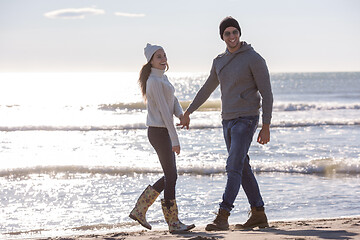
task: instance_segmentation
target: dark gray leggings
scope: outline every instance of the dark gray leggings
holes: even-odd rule
[[[163,170],[164,176],[157,181],[153,186],[156,191],[160,193],[164,190],[164,200],[170,200],[175,199],[175,188],[177,177],[177,172],[175,156],[174,152],[172,150],[172,145],[170,137],[167,128],[155,127],[148,127],[148,138],[151,144],[154,148],[157,154]]]

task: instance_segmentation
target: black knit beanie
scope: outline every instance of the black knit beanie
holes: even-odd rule
[[[226,28],[229,27],[234,27],[238,29],[239,31],[240,37],[241,35],[241,30],[239,25],[237,21],[238,20],[236,20],[230,16],[225,18],[221,21],[219,28],[220,30],[220,36],[223,41],[223,34]]]

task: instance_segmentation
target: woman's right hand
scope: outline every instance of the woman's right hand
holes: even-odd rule
[[[178,156],[180,153],[180,145],[176,145],[178,146],[173,146],[172,149],[172,151],[176,153]]]

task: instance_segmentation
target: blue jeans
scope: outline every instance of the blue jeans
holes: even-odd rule
[[[228,152],[228,156],[226,164],[227,180],[225,191],[223,195],[223,200],[220,205],[220,207],[230,212],[234,206],[233,204],[239,192],[240,186],[242,186],[248,199],[249,203],[251,207],[262,207],[264,205],[257,182],[250,166],[249,161],[248,151],[258,124],[259,116],[253,116],[249,117],[241,117],[234,119],[222,121],[223,128],[223,132]]]

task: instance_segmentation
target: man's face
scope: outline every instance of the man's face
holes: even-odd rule
[[[226,28],[223,34],[223,39],[225,42],[229,51],[232,52],[238,50],[240,47],[240,34],[238,29],[230,26]]]

